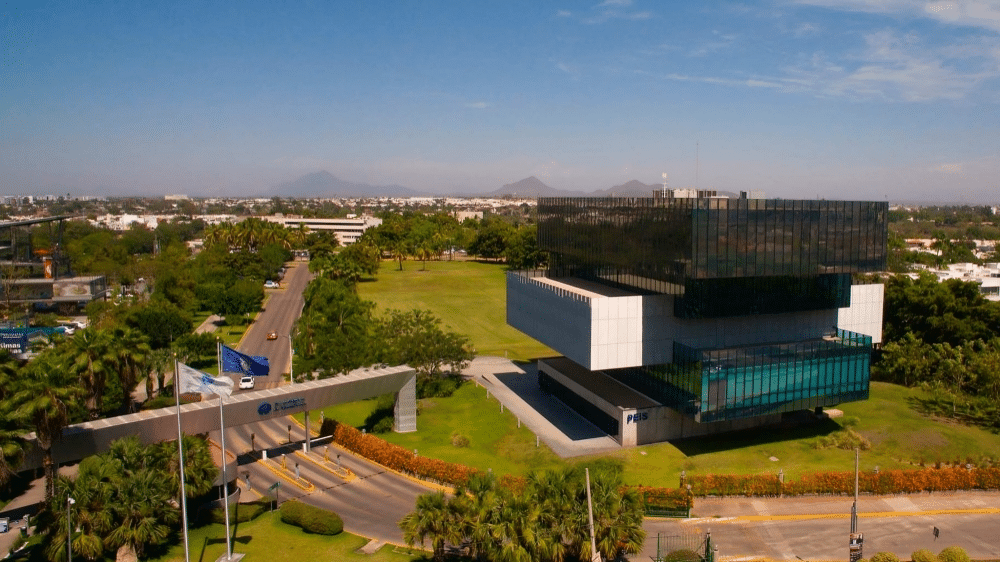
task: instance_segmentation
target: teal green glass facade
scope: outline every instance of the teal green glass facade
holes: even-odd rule
[[[723,349],[696,349],[674,342],[674,364],[681,376],[673,376],[670,382],[683,389],[694,400],[687,405],[698,421],[707,422],[752,417],[764,414],[834,405],[844,402],[862,400],[868,398],[871,337],[839,329],[835,334],[824,338],[786,343]]]

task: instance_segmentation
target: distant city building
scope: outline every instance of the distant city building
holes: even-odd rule
[[[548,270],[510,272],[507,276],[507,323],[564,355],[538,361],[539,385],[626,446],[709,434],[779,422],[784,414],[868,399],[870,356],[873,345],[881,343],[883,285],[854,285],[851,274],[883,271],[887,248],[887,203],[879,202],[808,201],[655,196],[651,198],[543,198],[538,201],[538,246],[550,254]]]
[[[190,200],[189,196],[185,194],[168,194],[164,196],[164,201],[183,201]]]
[[[279,215],[261,217],[262,219],[282,225],[289,228],[298,228],[303,225],[311,231],[330,232],[335,233],[339,243],[345,246],[355,243],[367,229],[381,225],[382,219],[366,215],[354,218],[305,218],[297,216],[285,216]]]

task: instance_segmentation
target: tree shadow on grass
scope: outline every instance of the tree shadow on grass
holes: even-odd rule
[[[776,424],[710,436],[694,437],[668,441],[687,456],[691,456],[740,449],[751,446],[825,436],[841,429],[841,425],[829,418],[816,419],[810,412],[803,412],[801,416],[793,416]]]

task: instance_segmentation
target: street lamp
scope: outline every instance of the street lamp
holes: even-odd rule
[[[289,358],[290,380],[290,384],[294,384],[294,357],[293,338],[292,333],[286,336],[289,341]]]
[[[75,499],[71,497],[67,497],[67,546],[68,562],[72,562],[71,526],[71,506],[75,504]]]

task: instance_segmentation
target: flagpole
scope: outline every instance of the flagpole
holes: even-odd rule
[[[183,524],[183,535],[185,555],[185,562],[190,562],[189,549],[188,527],[187,523],[186,502],[185,477],[184,468],[183,435],[181,425],[180,406],[179,395],[181,390],[178,362],[175,354],[174,385],[174,390],[177,416],[178,438],[180,478],[182,520]]]
[[[225,521],[227,533],[227,560],[231,560],[232,553],[229,508],[228,479],[226,472],[227,461],[226,456],[225,429],[223,410],[223,394],[219,393],[220,430],[221,436],[222,458],[222,466],[224,489],[224,501]],[[217,343],[217,356],[219,376],[224,376],[222,371],[221,348],[222,344],[220,339]]]

